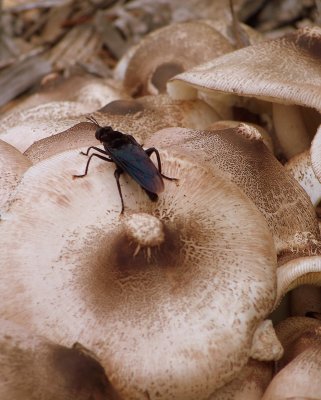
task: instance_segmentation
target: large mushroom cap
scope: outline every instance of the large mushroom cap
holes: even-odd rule
[[[176,76],[168,84],[169,93],[178,98],[183,98],[195,96],[195,90],[216,91],[245,96],[252,96],[279,103],[303,105],[321,110],[321,79],[320,62],[321,28],[314,27],[312,28],[304,28],[284,37],[259,43],[222,56]]]
[[[157,203],[152,202],[136,183],[126,177],[121,179],[125,205],[125,217],[120,217],[120,200],[113,174],[114,165],[97,160],[92,163],[87,177],[73,181],[71,176],[84,168],[85,159],[74,150],[50,158],[35,165],[25,174],[10,210],[10,220],[0,221],[0,244],[0,263],[3,267],[0,282],[2,296],[1,313],[60,342],[72,343],[76,340],[97,353],[111,382],[126,399],[206,399],[216,389],[232,378],[245,365],[251,352],[253,336],[258,325],[271,311],[275,295],[276,256],[273,241],[264,219],[247,197],[234,185],[194,163],[170,156],[167,152],[160,152],[164,173],[168,176],[179,178],[179,184],[165,181],[166,186]],[[140,213],[150,219],[149,240],[143,241],[129,227],[141,220]],[[160,240],[155,240],[155,229],[163,233]]]
[[[29,332],[23,327],[6,320],[0,320],[0,398],[4,400],[69,400],[73,399],[82,400],[92,399],[97,400],[115,400],[119,399],[109,383],[103,368],[96,359],[91,356],[89,351],[76,344],[71,348],[56,344],[42,337]]]
[[[169,148],[173,151],[183,152],[186,156],[212,168],[218,168],[228,174],[229,178],[239,186],[256,205],[266,219],[273,234],[279,258],[279,263],[284,262],[286,259],[314,253],[320,246],[320,234],[315,211],[306,193],[266,147],[263,142],[260,134],[255,128],[241,123],[238,127],[219,130],[194,130],[179,128],[169,128],[155,133],[144,143]]]

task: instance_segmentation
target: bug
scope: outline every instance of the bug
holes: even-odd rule
[[[95,124],[97,128],[95,134],[96,139],[100,141],[103,145],[105,150],[92,146],[88,147],[86,152],[80,152],[88,157],[90,150],[95,150],[101,154],[94,153],[90,155],[86,165],[84,174],[80,175],[73,175],[73,178],[82,178],[86,176],[88,172],[89,165],[93,157],[97,157],[108,162],[115,162],[116,168],[114,173],[122,205],[121,214],[124,212],[124,202],[119,179],[121,174],[125,172],[133,178],[142,188],[153,202],[158,200],[158,194],[164,190],[164,185],[163,178],[173,181],[178,180],[175,178],[170,178],[161,173],[161,162],[159,153],[157,149],[152,147],[145,150],[136,140],[133,136],[116,131],[109,126],[100,126],[94,117],[86,117],[91,122]],[[154,152],[157,158],[158,170],[150,158],[150,157]]]

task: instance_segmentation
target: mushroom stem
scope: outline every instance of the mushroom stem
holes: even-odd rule
[[[303,120],[299,106],[273,103],[273,118],[276,134],[284,154],[288,159],[300,153],[309,148],[310,142]]]

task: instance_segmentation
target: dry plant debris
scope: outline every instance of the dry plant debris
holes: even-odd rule
[[[0,399],[63,400],[79,399],[108,400],[202,400],[303,398],[319,396],[321,285],[320,184],[321,90],[321,0],[157,0],[1,0],[0,5],[0,259]],[[175,182],[164,179],[165,189],[154,202],[126,173],[120,177],[126,212],[120,216],[121,202],[114,177],[115,165],[93,157],[87,176],[79,180],[72,177],[83,172],[88,158],[78,153],[93,145],[97,155],[103,146],[95,139],[96,122],[133,136],[145,148],[158,148],[164,174],[179,179]],[[129,160],[131,153],[114,142]],[[134,168],[140,168],[140,159],[134,159]]]

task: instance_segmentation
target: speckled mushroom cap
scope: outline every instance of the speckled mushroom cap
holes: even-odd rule
[[[287,399],[291,398],[308,399],[316,399],[320,398],[321,386],[319,377],[320,373],[321,357],[321,321],[315,319],[302,317],[292,317],[280,323],[276,328],[278,336],[284,347],[285,351],[283,358],[279,362],[278,369],[279,371],[268,387],[266,392],[263,397],[263,400]]]
[[[116,130],[133,135],[142,143],[154,132],[165,127],[172,126],[181,126],[193,128],[203,128],[209,124],[219,119],[219,115],[205,103],[199,100],[191,101],[181,101],[173,100],[164,94],[158,96],[147,96],[134,100],[119,100],[110,103],[93,115],[102,126],[111,126]],[[25,154],[33,163],[37,162],[54,154],[67,150],[78,148],[83,146],[98,145],[94,134],[96,127],[94,124],[86,122],[77,123],[78,121],[74,119],[73,122],[69,121],[71,128],[65,131],[62,128],[58,134],[50,136],[54,132],[46,130],[46,138],[38,140],[26,150]],[[15,137],[11,136],[9,140],[17,140]],[[85,116],[80,119],[85,121]]]
[[[0,141],[0,207],[0,214],[3,209],[13,190],[15,188],[24,172],[32,165],[28,158],[23,155],[15,148],[9,144],[1,140]]]
[[[256,205],[266,219],[273,235],[278,255],[279,265],[290,258],[297,257],[301,255],[313,255],[320,247],[320,233],[314,208],[307,194],[296,181],[275,158],[271,152],[266,148],[259,133],[254,127],[241,123],[238,127],[220,130],[191,130],[180,128],[170,128],[157,132],[146,142],[146,146],[153,142],[155,146],[167,147],[184,153],[201,164],[220,169],[243,190]]]
[[[196,89],[209,92],[214,91],[256,97],[274,102],[289,104],[296,104],[321,110],[321,75],[320,64],[321,28],[317,27],[310,28],[306,27],[284,37],[259,43],[222,56],[176,76],[168,84],[168,92],[176,98],[191,98],[196,95]]]
[[[165,181],[165,189],[156,203],[152,202],[136,183],[125,175],[121,180],[125,206],[125,216],[120,216],[121,205],[113,174],[115,166],[100,160],[93,161],[87,178],[72,180],[71,176],[83,171],[87,159],[76,151],[70,151],[47,159],[30,168],[20,185],[7,220],[0,222],[0,246],[7,251],[0,251],[0,263],[4,269],[0,277],[1,315],[6,316],[59,342],[72,343],[77,340],[97,354],[113,386],[127,399],[207,399],[214,390],[233,378],[246,362],[254,347],[257,354],[261,335],[254,335],[257,330],[271,332],[272,326],[260,323],[271,312],[276,290],[276,257],[273,240],[263,217],[236,185],[188,160],[173,157],[167,152],[160,152],[164,174],[180,179],[178,183]],[[142,239],[142,225],[148,228]],[[278,357],[272,351],[264,357]]]
[[[168,79],[196,65],[217,57],[233,50],[233,46],[229,42],[229,41],[216,30],[203,21],[191,21],[188,22],[172,24],[157,30],[144,37],[134,49],[130,49],[129,55],[125,55],[116,67],[115,76],[123,81],[124,88],[133,96],[140,96],[150,94],[166,93],[166,83]]]
[[[17,400],[69,400],[73,399],[84,400],[92,399],[97,400],[119,400],[108,381],[103,368],[88,350],[77,344],[70,348],[56,344],[42,337],[29,332],[23,327],[6,320],[0,320],[0,399]]]

